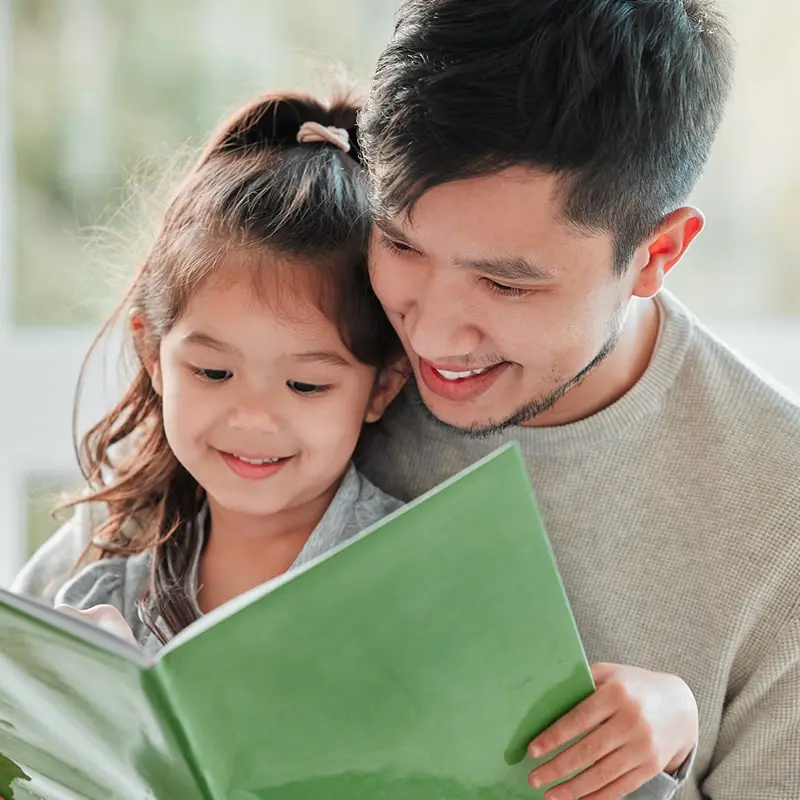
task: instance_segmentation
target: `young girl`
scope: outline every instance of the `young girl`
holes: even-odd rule
[[[212,139],[166,211],[161,228],[125,299],[103,330],[126,313],[138,371],[122,400],[82,441],[81,456],[89,490],[71,503],[77,513],[26,565],[13,589],[77,609],[97,620],[108,605],[118,610],[145,651],[152,651],[209,610],[343,542],[401,505],[372,486],[350,463],[363,423],[377,421],[404,381],[395,365],[402,349],[370,288],[365,259],[370,220],[366,185],[353,132],[358,108],[342,101],[326,107],[308,98],[271,96],[256,101],[239,111]]]

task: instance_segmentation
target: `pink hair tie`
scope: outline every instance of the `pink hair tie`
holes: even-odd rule
[[[302,124],[299,129],[297,135],[297,141],[300,143],[318,143],[327,142],[337,147],[347,154],[350,149],[350,140],[348,132],[344,129],[331,126],[325,126],[319,123],[310,121]]]

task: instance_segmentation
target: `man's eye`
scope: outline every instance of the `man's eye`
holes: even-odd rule
[[[388,237],[384,235],[379,235],[379,244],[386,250],[392,253],[401,254],[416,252],[408,244]]]
[[[295,381],[287,381],[287,386],[294,392],[301,395],[305,395],[320,394],[325,392],[331,387],[327,386]]]
[[[483,281],[486,286],[494,293],[505,297],[524,297],[534,293],[534,290],[530,289],[524,289],[505,285],[488,278],[484,278]]]
[[[198,368],[193,368],[194,373],[199,377],[208,382],[218,383],[229,380],[234,374],[229,370],[210,369]]]

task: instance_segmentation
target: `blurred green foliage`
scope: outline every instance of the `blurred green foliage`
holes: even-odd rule
[[[255,94],[278,89],[329,90],[341,70],[364,87],[381,45],[388,39],[396,0],[341,0],[335,4],[314,0],[225,0],[135,0],[12,0],[12,114],[15,175],[13,198],[15,321],[18,325],[96,323],[113,305],[119,290],[109,272],[117,247],[124,263],[129,240],[138,236],[138,208],[129,195],[171,164],[170,155],[190,142],[197,146],[216,124],[239,103]]]

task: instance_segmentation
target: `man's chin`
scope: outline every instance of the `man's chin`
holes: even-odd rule
[[[424,409],[429,418],[440,426],[456,433],[478,438],[494,434],[509,426],[502,419],[493,418],[488,412],[483,412],[478,402],[460,402],[445,399],[430,391],[425,385],[418,382],[418,389]],[[514,414],[512,409],[508,416]]]

